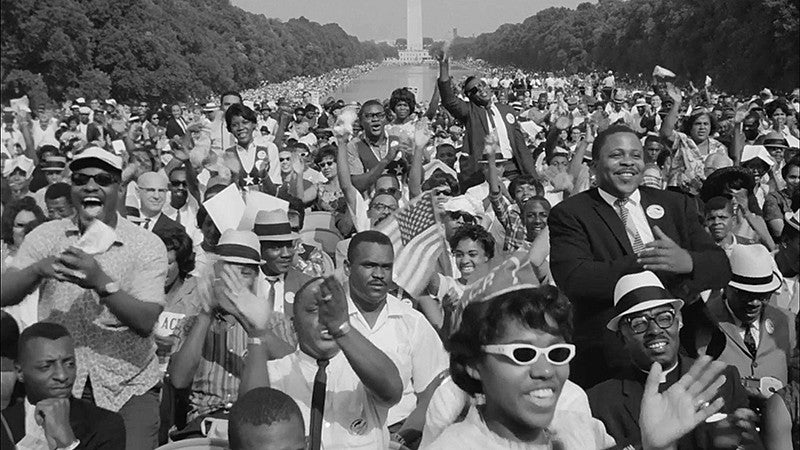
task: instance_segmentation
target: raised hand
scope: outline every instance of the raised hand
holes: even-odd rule
[[[225,265],[220,276],[225,287],[223,296],[220,300],[220,306],[238,320],[250,337],[262,337],[270,328],[271,305],[259,298],[247,288],[243,275],[232,265]]]
[[[318,308],[318,317],[320,324],[327,329],[329,333],[333,334],[345,323],[349,321],[347,301],[343,288],[333,276],[329,276],[320,284],[319,289],[315,292]]]
[[[662,369],[659,363],[653,363],[644,388],[639,423],[642,433],[642,442],[644,450],[658,450],[671,448],[682,436],[690,432],[698,425],[721,409],[725,400],[721,397],[714,399],[718,390],[726,381],[721,374],[726,367],[725,363],[714,361],[709,356],[702,356],[696,360],[690,369],[682,378],[663,393],[658,392]]]
[[[69,247],[56,258],[56,262],[54,266],[54,275],[56,279],[72,283],[87,289],[102,289],[109,281],[109,277],[105,273],[95,258],[95,257],[75,247]]]
[[[673,100],[674,104],[680,104],[682,101],[682,95],[679,89],[671,82],[666,82],[666,91],[669,97]]]
[[[693,261],[689,252],[682,248],[669,237],[656,225],[653,229],[655,240],[645,245],[645,250],[639,253],[637,262],[643,265],[645,270],[660,271],[680,274],[689,273],[693,270]]]

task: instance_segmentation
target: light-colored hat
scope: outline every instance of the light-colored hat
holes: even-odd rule
[[[85,98],[81,97],[80,97],[76,99],[76,103],[80,105],[82,105],[86,103],[86,102]]]
[[[626,100],[624,92],[623,92],[619,90],[614,94],[612,101],[615,103],[622,103]]]
[[[90,114],[92,113],[92,109],[90,107],[86,106],[81,106],[79,109],[79,113],[82,114]]]
[[[459,195],[448,199],[442,206],[443,210],[451,212],[465,212],[475,217],[479,216],[481,212],[472,200],[472,198],[465,195]]]
[[[291,227],[287,212],[283,210],[272,210],[270,211],[259,211],[255,218],[253,231],[258,237],[259,241],[292,241],[298,239],[299,235],[291,230]]]
[[[116,108],[117,104],[117,103],[115,99],[108,99],[104,102],[108,105],[115,106]]]
[[[59,172],[63,171],[66,167],[67,163],[67,159],[62,156],[51,156],[46,158],[45,158],[41,166],[43,171],[50,172]]]
[[[681,309],[684,302],[669,293],[655,274],[649,271],[644,271],[620,277],[614,289],[614,317],[607,323],[607,328],[612,331],[618,331],[618,325],[621,318],[627,315],[665,305],[671,305],[677,310]]]
[[[785,212],[784,217],[785,221],[794,229],[800,231],[800,209],[793,212]]]
[[[737,244],[730,247],[729,258],[732,275],[729,285],[740,290],[753,293],[769,293],[778,289],[782,283],[781,275],[776,273],[774,261],[768,250],[763,245],[745,245]]]
[[[259,238],[253,231],[229,229],[221,234],[221,236],[215,249],[216,254],[220,260],[232,263],[241,264],[245,264],[260,265],[266,263],[261,258]]]
[[[638,107],[639,106],[647,106],[647,103],[644,97],[638,97],[636,101],[634,105],[634,106]]]
[[[767,163],[771,168],[775,163],[765,146],[761,145],[745,145],[742,151],[741,160],[741,164],[754,159],[758,158]]]
[[[213,112],[219,109],[219,107],[213,102],[209,102],[204,105],[203,112]]]
[[[99,164],[102,168],[109,168],[113,171],[122,172],[122,158],[99,147],[95,146],[87,148],[73,158],[69,165],[70,170],[74,172],[85,167],[95,167]]]
[[[19,155],[14,158],[11,161],[7,166],[5,170],[6,173],[9,174],[16,170],[22,170],[25,174],[26,178],[30,178],[32,175],[34,167],[34,163],[33,160],[23,155]]]

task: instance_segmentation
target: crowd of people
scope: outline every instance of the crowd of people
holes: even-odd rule
[[[229,91],[205,103],[154,104],[80,98],[61,106],[29,105],[24,97],[4,104],[2,131],[2,443],[10,448],[89,449],[219,448],[242,449],[408,449],[498,448],[798,449],[800,400],[797,334],[800,287],[800,147],[798,91],[743,97],[680,83],[669,71],[657,69],[650,84],[617,81],[614,74],[532,74],[501,68],[454,80],[447,55],[439,53],[437,89],[428,100],[401,86],[383,98],[350,105],[331,96],[339,84],[373,68],[365,66],[240,93]]]

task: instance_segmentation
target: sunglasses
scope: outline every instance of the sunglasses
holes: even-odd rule
[[[575,347],[573,344],[562,343],[543,348],[527,344],[515,344],[485,345],[481,347],[484,352],[488,354],[503,355],[509,358],[517,365],[533,365],[539,358],[543,353],[550,364],[559,366],[568,364],[572,360],[575,355]]]
[[[94,180],[97,185],[104,187],[106,187],[116,183],[118,181],[116,176],[106,173],[101,172],[94,175],[90,175],[82,173],[72,173],[71,178],[72,184],[76,186],[83,186],[89,183],[90,180]]]
[[[188,185],[186,181],[178,180],[175,180],[170,182],[173,187],[187,187]]]
[[[284,162],[291,161],[291,157],[286,157],[282,158],[279,158],[279,162]]]
[[[475,217],[472,215],[468,213],[459,211],[451,211],[450,216],[453,220],[457,220],[461,219],[466,223],[472,223],[475,221]]]
[[[333,161],[325,161],[318,163],[318,165],[321,168],[332,166],[336,163]]]
[[[434,189],[432,193],[436,196],[442,195],[446,196],[450,196],[452,195],[452,191],[449,189],[442,189],[440,190]]]
[[[382,194],[387,195],[394,196],[399,192],[398,188],[381,188],[376,190],[376,195]]]
[[[625,322],[629,325],[632,331],[636,334],[644,333],[649,328],[649,324],[652,320],[660,329],[666,329],[673,325],[676,316],[674,311],[668,310],[659,313],[654,316],[644,315],[625,318]]]

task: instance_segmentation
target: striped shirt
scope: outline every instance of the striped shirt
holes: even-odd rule
[[[247,346],[247,333],[239,323],[231,316],[216,316],[212,320],[209,330],[206,335],[200,361],[193,380],[190,401],[191,405],[188,420],[193,420],[198,417],[225,408],[229,408],[236,400],[243,370]],[[193,316],[186,328],[191,329],[196,321],[197,316]]]

